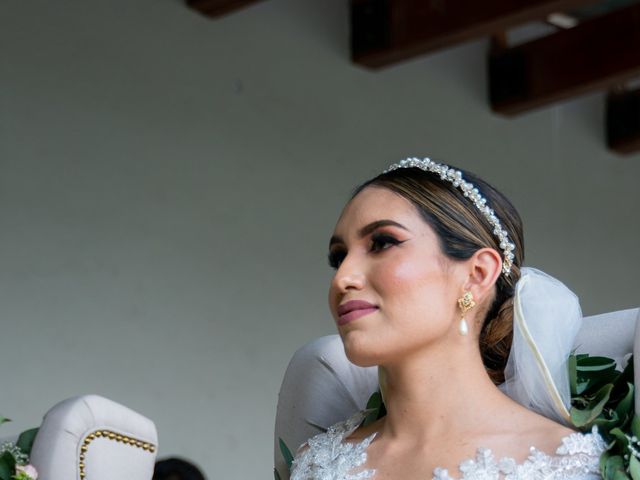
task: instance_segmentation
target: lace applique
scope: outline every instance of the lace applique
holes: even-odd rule
[[[357,413],[345,421],[334,425],[325,432],[312,437],[307,443],[306,448],[299,452],[293,462],[290,480],[362,480],[372,478],[375,472],[374,470],[365,470],[355,473],[349,473],[365,463],[367,458],[366,449],[377,434],[374,433],[358,443],[347,443],[343,440],[353,433],[363,421],[366,415],[365,410]]]
[[[513,458],[506,457],[496,460],[489,448],[479,448],[475,460],[469,459],[462,462],[459,468],[463,475],[461,480],[499,480],[503,475],[504,480],[583,480],[600,479],[599,468],[599,457],[606,448],[606,444],[594,426],[590,434],[573,433],[564,437],[554,456],[548,455],[534,447],[530,447],[530,456],[521,464],[517,464]],[[436,468],[434,472],[434,480],[453,480],[446,469]]]
[[[549,455],[531,446],[529,458],[519,465],[513,458],[506,457],[496,460],[489,448],[478,448],[476,458],[464,460],[459,467],[462,474],[461,480],[593,480],[600,479],[599,468],[599,457],[606,448],[606,444],[594,426],[590,434],[573,433],[564,437],[554,456]],[[347,443],[343,442],[360,424],[367,413],[359,412],[346,421],[337,424],[329,428],[326,433],[319,434],[309,440],[308,447],[299,453],[292,465],[291,480],[361,480],[374,478],[375,470],[354,471],[365,463],[367,457],[366,450],[376,434],[371,435],[359,443]],[[445,468],[436,468],[433,473],[433,480],[454,480]]]

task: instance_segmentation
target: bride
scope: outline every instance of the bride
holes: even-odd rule
[[[475,175],[424,159],[406,159],[358,187],[339,218],[330,241],[329,261],[335,272],[329,291],[329,304],[348,359],[358,366],[377,366],[387,415],[364,427],[363,411],[309,440],[299,450],[292,464],[291,480],[350,480],[371,478],[400,480],[451,479],[598,479],[598,459],[606,445],[596,430],[586,435],[570,429],[565,405],[522,397],[520,404],[502,391],[523,394],[517,379],[505,378],[505,371],[534,377],[541,375],[535,365],[509,360],[514,332],[514,298],[519,291],[524,256],[522,226],[518,213],[506,197]],[[550,372],[559,377],[566,373],[566,356],[559,362],[561,372]],[[534,281],[549,282],[542,272],[534,271]],[[545,297],[536,302],[545,305]]]

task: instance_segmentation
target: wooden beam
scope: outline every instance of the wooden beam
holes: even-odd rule
[[[209,17],[219,17],[227,14],[231,12],[249,5],[255,3],[260,0],[186,0],[186,4],[190,7]]]
[[[422,54],[469,40],[492,34],[529,21],[542,20],[551,13],[594,2],[593,0],[400,0],[351,0],[351,44],[352,60],[356,63],[372,68],[383,67]]]
[[[618,153],[624,154],[628,154],[640,151],[640,89],[621,92],[612,92],[608,94],[606,108],[606,119],[607,141],[609,148]]]
[[[492,109],[501,114],[512,115],[533,109],[554,102],[595,90],[607,89],[640,74],[640,4],[636,4],[584,22],[573,28],[556,33],[513,48],[494,50],[489,57],[489,93]]]

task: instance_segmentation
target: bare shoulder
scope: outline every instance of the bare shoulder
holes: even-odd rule
[[[561,445],[564,439],[571,435],[579,432],[566,426],[556,422],[536,413],[531,412],[532,414],[531,418],[527,419],[527,425],[521,432],[526,438],[528,445],[544,452],[550,455],[554,455],[556,451]]]

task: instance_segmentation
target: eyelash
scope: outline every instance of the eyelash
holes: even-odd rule
[[[373,253],[378,253],[388,248],[383,248],[382,245],[387,244],[394,246],[401,244],[403,242],[388,234],[378,234],[380,233],[371,235],[371,246],[370,251]],[[328,259],[329,265],[334,269],[338,269],[342,261],[346,255],[345,250],[337,250],[329,252]],[[378,249],[373,247],[377,245],[382,247]]]

